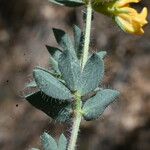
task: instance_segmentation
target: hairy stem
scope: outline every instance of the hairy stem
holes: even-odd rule
[[[80,94],[76,93],[75,94],[75,105],[74,116],[72,128],[70,142],[68,146],[68,150],[75,150],[76,143],[78,135],[80,125],[82,117],[81,109],[82,103]]]
[[[73,123],[72,128],[70,140],[68,147],[68,149],[66,150],[75,150],[76,144],[77,139],[80,125],[82,117],[82,109],[81,111],[82,104],[81,97],[79,93],[75,93],[75,106]],[[87,9],[86,22],[85,33],[85,37],[83,51],[83,55],[81,65],[82,71],[86,63],[88,58],[88,54],[90,41],[90,37],[91,25],[92,15],[91,0],[89,0],[89,1],[87,5]]]
[[[73,121],[73,127],[72,125],[73,130],[72,128],[72,134],[70,140],[70,142],[68,146],[68,150],[75,150],[77,138],[78,137],[78,133],[81,120],[81,114],[76,114],[76,116]]]
[[[91,25],[92,15],[92,13],[91,0],[89,0],[87,7],[86,23],[85,32],[85,37],[83,51],[82,65],[82,69],[83,69],[87,61],[88,57],[89,48],[90,40]]]

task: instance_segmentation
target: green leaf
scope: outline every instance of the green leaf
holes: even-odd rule
[[[103,60],[98,56],[100,55],[94,54],[88,59],[88,60],[84,68],[83,69],[81,76],[81,84],[80,89],[81,95],[87,94],[88,93],[92,91],[97,88],[100,82],[101,82],[104,75],[104,64]]]
[[[67,148],[67,141],[66,137],[62,134],[59,139],[58,144],[58,150],[66,150]]]
[[[97,52],[97,56],[98,54],[100,58],[103,59],[104,59],[107,53],[106,51],[99,51],[101,52]]]
[[[75,42],[74,40],[75,44],[75,48],[77,55],[78,58],[80,59],[82,55],[83,49],[83,33],[82,33],[80,28],[79,27],[75,25],[74,28],[74,38]]]
[[[81,0],[48,0],[51,2],[59,5],[71,7],[75,7],[84,5],[84,2]]]
[[[44,132],[42,136],[41,135],[41,139],[44,150],[59,150],[57,148],[57,144],[55,140],[48,134]]]
[[[69,52],[71,51],[64,51],[61,55],[58,63],[59,69],[66,83],[68,88],[72,91],[74,91],[78,89],[79,82],[80,78],[80,73],[81,71],[80,66],[78,60],[73,57],[72,55],[73,54]]]
[[[57,79],[51,75],[48,71],[38,68],[36,69],[34,69],[33,74],[34,77],[37,85],[42,92],[51,97],[62,100],[68,100],[72,98],[72,96],[69,90]]]
[[[65,50],[66,50],[70,51],[73,55],[75,57],[76,56],[75,52],[74,47],[71,40],[68,35],[69,34],[67,34],[62,30],[54,28],[53,30],[54,34],[55,37],[58,44]]]
[[[119,96],[119,92],[115,90],[107,89],[103,90],[102,90],[98,92],[97,93],[95,96],[86,101],[82,109],[84,113],[84,119],[88,121],[91,120],[97,119],[104,111],[107,106],[111,103]]]
[[[72,108],[71,109],[71,104],[69,102],[65,101],[66,102],[61,102],[58,100],[48,96],[43,93],[44,92],[39,91],[34,93],[33,93],[25,97],[28,102],[36,108],[42,111],[52,118],[53,119],[54,119],[60,122],[65,122],[70,120],[71,116]]]
[[[36,148],[35,148],[31,148],[31,150],[41,150]]]

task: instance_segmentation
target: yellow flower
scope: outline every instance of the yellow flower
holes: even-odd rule
[[[114,0],[106,1],[98,0],[94,0],[92,4],[93,9],[98,12],[102,13],[109,16],[112,16],[117,23],[123,31],[134,34],[139,35],[143,34],[144,32],[143,28],[142,27],[148,23],[146,19],[148,11],[146,7],[145,6],[139,14],[135,9],[130,7],[130,3],[137,3],[141,0]]]

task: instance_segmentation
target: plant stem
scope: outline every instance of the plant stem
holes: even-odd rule
[[[81,97],[79,93],[76,93],[74,94],[75,98],[75,106],[73,123],[72,128],[70,140],[68,147],[68,149],[66,150],[75,150],[76,143],[78,135],[80,125],[82,117],[82,104]],[[83,54],[81,66],[82,69],[82,71],[86,63],[88,58],[88,54],[90,41],[90,37],[91,25],[92,15],[91,0],[89,0],[87,6],[86,24],[85,31],[85,37],[83,50]]]
[[[80,124],[82,116],[81,115],[78,111],[76,114],[76,116],[73,121],[73,123],[71,135],[70,142],[68,146],[68,150],[75,150],[76,143],[78,135]]]
[[[82,105],[82,103],[80,94],[76,93],[75,94],[75,105],[74,116],[72,128],[70,142],[68,146],[68,150],[75,150],[76,143],[78,134],[81,121],[82,117],[81,109]]]
[[[92,13],[91,0],[89,0],[88,4],[87,5],[87,10],[86,21],[85,34],[84,39],[85,37],[84,43],[83,52],[82,63],[82,67],[81,65],[82,69],[83,69],[86,63],[88,58],[88,54],[90,41],[90,37],[91,27]]]

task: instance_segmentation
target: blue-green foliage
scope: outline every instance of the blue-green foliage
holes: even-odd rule
[[[69,50],[65,50],[60,56],[58,63],[59,63],[59,69],[66,83],[68,88],[72,91],[74,91],[78,90],[78,88],[80,77],[81,71],[79,62],[76,57],[72,55],[72,54]]]
[[[67,141],[66,137],[62,134],[59,139],[58,144],[58,150],[66,150],[67,146]]]
[[[89,58],[89,59],[86,64],[81,74],[81,82],[80,89],[81,95],[87,94],[88,93],[92,91],[97,88],[99,84],[102,80],[104,73],[104,65],[103,60],[98,56],[100,55],[94,54]]]
[[[84,105],[82,109],[84,113],[84,119],[88,121],[89,120],[93,120],[98,118],[104,111],[107,106],[111,103],[119,96],[119,92],[115,90],[107,89],[102,90],[98,91],[96,95],[93,97],[87,100]]]
[[[46,47],[51,56],[57,61],[58,61],[59,54],[62,52],[59,48],[50,46],[48,45],[46,45]]]
[[[71,99],[72,96],[70,92],[58,79],[51,75],[48,71],[38,68],[37,68],[33,70],[33,75],[35,79],[37,85],[42,92],[47,95],[53,98],[59,99],[62,100],[67,100]]]
[[[104,59],[107,53],[106,51],[101,51],[96,54],[99,55],[100,58],[103,59]]]
[[[48,134],[44,132],[42,136],[41,135],[41,140],[44,150],[57,150],[57,144],[55,140],[56,139],[54,139]]]
[[[70,120],[72,113],[72,111],[71,104],[67,101],[60,102],[60,100],[56,99],[53,98],[48,96],[42,92],[40,91],[36,91],[38,92],[35,92],[31,94],[26,96],[26,100],[36,108],[42,111],[52,118],[52,119],[56,120],[60,122],[65,122]]]
[[[107,89],[103,91],[100,87],[104,74],[104,58],[107,52],[103,51],[91,54],[88,60],[85,65],[83,69],[80,68],[83,45],[83,34],[81,30],[76,26],[74,26],[74,44],[71,40],[68,34],[66,34],[63,30],[57,29],[53,29],[54,35],[57,42],[63,50],[61,50],[58,48],[49,46],[45,46],[50,54],[50,59],[52,67],[50,71],[39,67],[34,69],[33,75],[35,82],[29,84],[28,87],[37,87],[39,92],[32,93],[26,97],[27,101],[31,103],[35,107],[43,111],[44,112],[56,121],[65,122],[72,119],[73,114],[74,110],[73,100],[75,96],[74,93],[78,92],[84,101],[83,102],[83,108],[84,118],[87,120],[92,120],[98,118],[109,104],[115,100],[119,93],[116,91]],[[94,98],[92,93],[94,93]]]
[[[84,38],[83,33],[79,27],[74,26],[74,42],[72,42],[68,34],[66,34],[63,30],[57,29],[53,29],[54,36],[61,49],[54,47],[46,45],[46,47],[50,55],[50,60],[49,65],[51,66],[51,70],[47,70],[40,67],[36,67],[33,72],[34,81],[30,82],[26,87],[27,88],[37,89],[37,91],[26,96],[26,100],[36,108],[42,111],[56,121],[63,122],[67,122],[67,123],[71,121],[75,111],[75,97],[76,101],[81,100],[82,106],[79,108],[82,113],[83,118],[88,121],[96,119],[100,117],[104,111],[107,106],[111,103],[118,97],[119,93],[118,91],[109,89],[103,89],[100,87],[102,80],[104,76],[104,60],[103,60],[106,55],[106,51],[101,51],[90,55],[84,67],[80,65],[82,65],[81,61],[83,53],[83,44]],[[41,137],[41,141],[43,150],[67,150],[67,141],[66,137],[62,134],[57,142],[47,133],[45,131]],[[49,0],[49,1],[59,5],[71,7],[75,7],[85,5],[86,1],[80,0]],[[40,149],[32,148],[32,150],[38,150]]]
[[[60,54],[63,52],[61,50],[55,47],[50,46],[46,45],[46,47],[48,51],[50,54],[50,66],[52,67],[51,70],[58,75],[60,75],[60,72],[58,66],[58,60],[60,56]]]
[[[53,31],[55,37],[58,44],[62,47],[64,51],[67,50],[65,51],[70,51],[71,52],[73,57],[75,57],[76,56],[74,47],[70,38],[68,35],[69,34],[67,34],[62,30],[54,28]]]
[[[42,146],[44,150],[66,150],[67,148],[67,141],[66,137],[62,134],[59,139],[58,143],[54,140],[56,139],[54,139],[47,133],[45,131],[41,137],[41,140]],[[33,148],[30,150],[37,150],[39,149]]]
[[[79,60],[81,59],[83,50],[83,44],[84,38],[83,33],[79,27],[75,25],[74,28],[74,41],[75,49],[77,56]]]
[[[71,40],[69,36],[63,31],[59,29],[53,29],[54,34],[56,39],[58,43],[64,50],[60,56],[58,62],[58,66],[60,71],[62,75],[64,80],[65,80],[67,87],[72,91],[78,90],[77,89],[77,88],[79,80],[80,70],[80,65],[77,56],[75,52],[75,46],[73,45]]]

